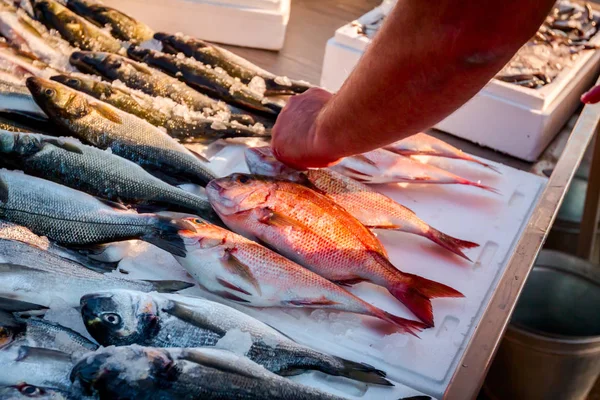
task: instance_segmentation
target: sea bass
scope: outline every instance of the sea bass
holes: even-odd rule
[[[209,166],[209,161],[193,153],[158,128],[141,119],[85,94],[53,81],[32,77],[27,79],[27,85],[38,105],[44,110],[51,120],[74,136],[91,145],[104,149],[110,148],[112,153],[135,162],[150,172],[179,181],[185,181],[204,185],[215,177]]]
[[[201,143],[213,141],[217,139],[237,137],[259,137],[270,136],[270,131],[266,131],[262,125],[252,126],[243,125],[236,121],[228,121],[230,115],[223,111],[224,117],[207,117],[201,113],[189,110],[186,106],[176,103],[170,99],[152,97],[140,91],[83,76],[58,75],[51,78],[51,79],[110,104],[124,111],[144,119],[153,125],[164,128],[170,136],[184,143]]]
[[[392,385],[385,377],[385,373],[365,364],[353,362],[319,352],[297,343],[260,321],[230,307],[201,298],[176,295],[165,295],[125,290],[114,290],[85,295],[81,300],[81,312],[88,332],[103,346],[115,345],[119,346],[135,344],[153,347],[206,347],[219,346],[219,340],[229,334],[244,332],[251,336],[251,345],[245,355],[272,372],[283,375],[292,374],[306,370],[317,370],[325,373],[375,384]]]
[[[47,121],[47,117],[34,100],[25,84],[25,78],[13,74],[0,71],[0,112],[9,113],[21,115]]]
[[[370,228],[396,230],[423,236],[452,252],[468,260],[462,249],[477,248],[478,244],[452,237],[435,229],[422,220],[411,210],[364,184],[330,169],[310,169],[306,171],[298,171],[286,166],[275,158],[270,147],[248,148],[245,153],[247,165],[253,174],[275,177],[283,177],[305,185],[328,196],[366,226]]]
[[[195,59],[163,53],[154,50],[131,46],[127,51],[128,56],[138,61],[159,69],[180,80],[199,91],[212,97],[220,99],[229,103],[252,111],[275,116],[281,111],[282,105],[267,98],[262,94],[252,90],[247,86],[236,80],[228,74],[224,70],[205,65]]]
[[[228,177],[213,180],[207,187],[207,195],[214,208],[228,227],[244,236],[267,244],[290,259],[331,281],[347,285],[366,281],[384,287],[428,326],[433,326],[433,314],[430,299],[440,297],[464,297],[461,293],[445,285],[415,275],[402,272],[392,265],[379,241],[366,227],[328,197],[299,184],[274,178],[241,174],[234,174]]]
[[[130,42],[134,44],[138,44],[153,38],[154,33],[150,27],[143,23],[113,8],[105,6],[98,2],[86,0],[67,0],[66,4],[69,9],[102,27],[109,25],[112,35],[121,40]]]
[[[422,155],[448,158],[464,160],[478,164],[499,173],[498,169],[493,166],[471,156],[443,141],[432,136],[423,133],[419,133],[384,147],[387,150],[403,156]]]
[[[47,64],[27,54],[13,48],[4,42],[0,42],[0,70],[6,74],[12,75],[21,78],[20,81],[23,81],[25,77],[32,76],[48,77],[60,73],[57,69],[51,67]]]
[[[230,300],[254,307],[290,307],[319,308],[356,313],[375,317],[395,325],[405,332],[414,334],[425,326],[421,323],[394,316],[363,301],[331,282],[257,243],[234,233],[198,219],[187,218],[184,220],[194,226],[189,229],[180,231],[180,235],[185,239],[187,256],[177,260],[206,290]]]
[[[254,80],[263,79],[265,87],[265,95],[283,95],[301,93],[307,90],[313,86],[306,82],[290,80],[289,78],[277,76],[262,69],[256,65],[243,58],[236,55],[225,49],[199,39],[194,38],[180,34],[173,35],[165,33],[158,33],[153,36],[162,43],[163,51],[168,53],[175,54],[183,53],[186,57],[191,57],[204,64],[212,66],[214,68],[221,68],[233,78],[238,78],[243,84],[249,84]]]
[[[331,169],[361,182],[374,184],[379,183],[396,183],[401,182],[431,184],[458,184],[478,187],[494,193],[498,193],[494,188],[475,182],[467,180],[437,167],[419,162],[408,157],[402,156],[383,149],[379,149],[364,154],[345,158],[339,163],[331,167]]]
[[[0,398],[4,400],[26,400],[34,398],[40,400],[75,400],[65,391],[49,388],[35,386],[24,383],[12,386],[0,386]]]
[[[36,18],[50,29],[54,29],[59,32],[61,36],[73,46],[83,50],[98,51],[104,51],[118,53],[122,48],[121,43],[104,30],[79,16],[58,2],[53,0],[31,0]]]
[[[121,347],[107,347],[87,356],[77,363],[71,374],[71,380],[80,384],[86,395],[99,394],[101,399],[171,400],[179,399],[224,400],[228,399],[261,400],[268,398],[272,400],[342,400],[342,398],[302,385],[272,373],[250,360],[227,351],[210,348],[164,349],[132,345]]]
[[[115,208],[88,194],[42,179],[14,171],[0,170],[0,218],[25,226],[33,232],[65,245],[82,246],[134,239],[144,240],[172,253],[185,257],[184,243],[177,232],[183,226],[177,221],[153,214],[140,214]]]
[[[100,198],[137,205],[152,205],[165,206],[170,209],[192,212],[207,219],[216,220],[209,202],[205,199],[168,184],[151,175],[138,165],[130,161],[94,147],[84,145],[72,138],[59,138],[37,134],[0,131],[0,167],[19,169],[28,174],[53,181]]]

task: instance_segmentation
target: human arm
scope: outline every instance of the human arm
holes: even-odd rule
[[[533,36],[554,4],[554,0],[512,0],[496,1],[474,0],[444,0],[434,1],[412,0],[399,0],[354,70],[337,94],[332,95],[320,89],[312,89],[304,94],[292,97],[274,127],[272,146],[279,160],[298,168],[327,166],[342,157],[368,151],[401,139],[428,128],[446,117],[472,97],[502,68],[525,42]]]

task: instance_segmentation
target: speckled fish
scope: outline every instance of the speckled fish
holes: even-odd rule
[[[136,205],[152,205],[179,211],[188,211],[212,220],[216,218],[208,201],[205,199],[168,184],[151,175],[138,165],[130,161],[94,147],[84,145],[72,138],[61,138],[29,133],[15,133],[0,131],[0,167],[22,170],[28,174],[53,181],[100,198]]]
[[[121,43],[104,30],[79,16],[58,2],[53,0],[32,0],[33,7],[36,19],[46,25],[49,29],[53,29],[59,32],[61,36],[73,46],[83,50],[98,51],[104,51],[118,53],[122,48]]]
[[[105,6],[95,1],[83,0],[69,0],[65,3],[69,9],[102,27],[109,26],[113,36],[121,40],[130,42],[134,44],[138,44],[153,38],[154,33],[150,27],[143,23],[113,8]]]
[[[329,169],[312,169],[305,171],[298,171],[286,166],[275,158],[269,146],[258,148],[248,148],[245,153],[247,165],[253,174],[275,177],[283,177],[305,185],[328,196],[366,226],[373,229],[379,229],[396,230],[423,236],[452,252],[464,258],[469,260],[462,250],[477,247],[476,243],[458,239],[445,234],[430,226],[422,220],[411,210],[396,202],[392,199],[351,178],[347,177]]]
[[[73,50],[68,43],[64,41],[56,35],[52,35],[44,26],[37,21],[33,20],[23,9],[15,7],[7,3],[0,3],[0,34],[7,39],[10,44],[22,52],[61,70],[71,71],[75,69],[69,63],[69,54]]]
[[[87,395],[99,394],[101,399],[169,400],[174,399],[230,400],[263,400],[267,398],[271,400],[342,400],[343,398],[325,393],[313,388],[296,383],[273,373],[246,358],[227,351],[210,348],[166,349],[134,346],[110,347],[102,349],[85,357],[75,365],[71,374],[71,380],[79,384]]]
[[[131,46],[127,51],[128,56],[138,61],[159,69],[176,78],[199,91],[212,97],[220,99],[234,105],[253,111],[276,116],[282,110],[282,105],[266,98],[262,94],[252,90],[244,84],[236,80],[221,69],[214,68],[203,64],[194,59],[173,55],[139,47]]]
[[[385,373],[365,364],[350,361],[316,351],[297,343],[260,321],[230,307],[201,298],[176,295],[163,295],[125,290],[114,290],[85,295],[81,300],[81,313],[88,332],[103,346],[115,345],[119,346],[135,344],[153,347],[207,347],[218,346],[217,342],[226,335],[243,332],[250,335],[252,343],[245,355],[272,372],[283,375],[293,374],[307,370],[316,370],[329,374],[374,384],[393,385],[385,378]]]
[[[5,170],[0,170],[0,218],[27,227],[33,232],[65,245],[82,246],[134,239],[144,240],[174,254],[185,257],[184,243],[177,232],[183,225],[177,221],[153,214],[141,214],[116,208],[90,195],[50,181],[27,175],[21,172]]]
[[[453,174],[437,167],[419,162],[408,157],[402,156],[383,149],[379,149],[364,154],[344,158],[338,164],[334,165],[331,169],[361,182],[373,184],[382,183],[397,183],[402,182],[428,184],[457,184],[477,187],[494,193],[498,193],[496,189],[477,182],[474,182]]]
[[[403,156],[422,155],[458,159],[467,161],[478,164],[499,173],[497,168],[465,153],[461,150],[439,139],[424,133],[419,133],[394,143],[383,148]]]
[[[35,100],[53,122],[74,136],[89,144],[104,149],[110,149],[114,154],[133,161],[152,173],[159,174],[163,177],[170,177],[178,181],[195,183],[203,185],[215,177],[209,166],[209,162],[198,155],[194,154],[160,129],[141,119],[85,94],[53,81],[32,77],[27,79],[27,85]]]
[[[0,364],[2,367],[2,373],[0,373],[0,386],[11,386],[24,384],[51,388],[68,391],[71,385],[69,378],[70,372],[74,365],[72,361],[71,355],[59,351],[26,346],[15,345],[0,349]]]
[[[6,303],[10,305],[10,300],[28,303],[39,306],[31,308],[40,309],[50,306],[53,300],[58,297],[71,306],[75,307],[79,305],[80,298],[86,294],[100,290],[119,289],[129,289],[147,292],[155,291],[172,292],[184,289],[193,285],[186,282],[178,281],[148,281],[123,279],[95,272],[73,263],[69,264],[63,263],[53,266],[21,265],[0,263],[0,298],[5,299]],[[23,311],[12,308],[8,311]]]
[[[191,57],[206,65],[210,65],[214,68],[220,67],[231,76],[235,78],[239,78],[242,83],[248,84],[253,80],[260,79],[264,80],[266,95],[281,95],[301,93],[313,86],[305,82],[291,80],[285,77],[279,77],[272,74],[251,63],[247,60],[236,55],[223,48],[201,40],[180,34],[173,35],[165,33],[158,33],[153,37],[161,42],[163,47],[163,51],[173,54],[183,53],[186,57]]]
[[[398,317],[375,307],[353,295],[344,289],[259,244],[234,233],[198,219],[185,218],[187,222],[193,225],[193,229],[183,230],[179,233],[185,239],[187,256],[177,260],[206,290],[230,300],[254,307],[287,307],[318,308],[355,313],[375,317],[395,325],[403,332],[414,334],[426,326],[418,322]]]
[[[383,247],[371,231],[328,197],[297,183],[279,179],[241,174],[234,174],[228,177],[213,180],[207,187],[208,198],[223,221],[229,228],[251,239],[265,243],[285,256],[333,282],[349,285],[365,281],[384,287],[428,326],[433,326],[431,298],[446,297],[464,297],[461,293],[445,285],[412,274],[404,273],[391,264]]]
[[[73,355],[80,355],[97,349],[99,346],[71,329],[62,326],[56,323],[35,317],[25,318],[15,317],[8,315],[4,316],[0,315],[0,352],[3,347],[11,345],[23,345],[60,351]]]
[[[39,237],[25,227],[0,220],[0,261],[6,263],[28,265],[35,265],[42,269],[46,269],[65,264],[70,264],[77,267],[85,267],[100,273],[110,272],[116,269],[117,263],[103,262],[88,257],[82,252],[68,249],[50,242],[47,238]]]
[[[263,126],[258,125],[254,127],[243,125],[235,121],[223,121],[214,117],[207,117],[200,113],[191,111],[185,106],[174,102],[170,99],[164,98],[158,99],[139,91],[114,85],[105,81],[101,81],[83,76],[58,75],[51,78],[53,80],[97,98],[124,111],[137,116],[156,126],[165,128],[167,133],[172,137],[186,143],[198,143],[208,142],[223,138],[244,137],[259,137],[270,136],[270,131],[266,131]]]
[[[26,400],[30,399],[47,400],[74,400],[74,398],[69,396],[68,392],[55,389],[35,386],[24,383],[11,386],[4,386],[0,387],[0,398],[4,400]]]

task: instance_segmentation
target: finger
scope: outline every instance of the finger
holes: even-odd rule
[[[586,104],[594,104],[600,102],[600,85],[594,87],[587,92],[582,95],[581,97],[581,101]]]

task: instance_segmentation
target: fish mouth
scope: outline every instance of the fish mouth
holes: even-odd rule
[[[43,94],[44,89],[48,88],[47,82],[45,79],[37,77],[28,77],[25,82],[28,89],[30,91],[34,98],[38,98]]]
[[[141,61],[145,58],[144,57],[150,54],[150,50],[142,48],[136,46],[132,46],[127,49],[127,55],[131,58],[137,61]]]
[[[100,52],[80,51],[76,51],[71,54],[69,59],[70,63],[75,66],[83,72],[94,73],[97,71],[99,71],[103,63],[106,59],[108,55],[105,53]]]

